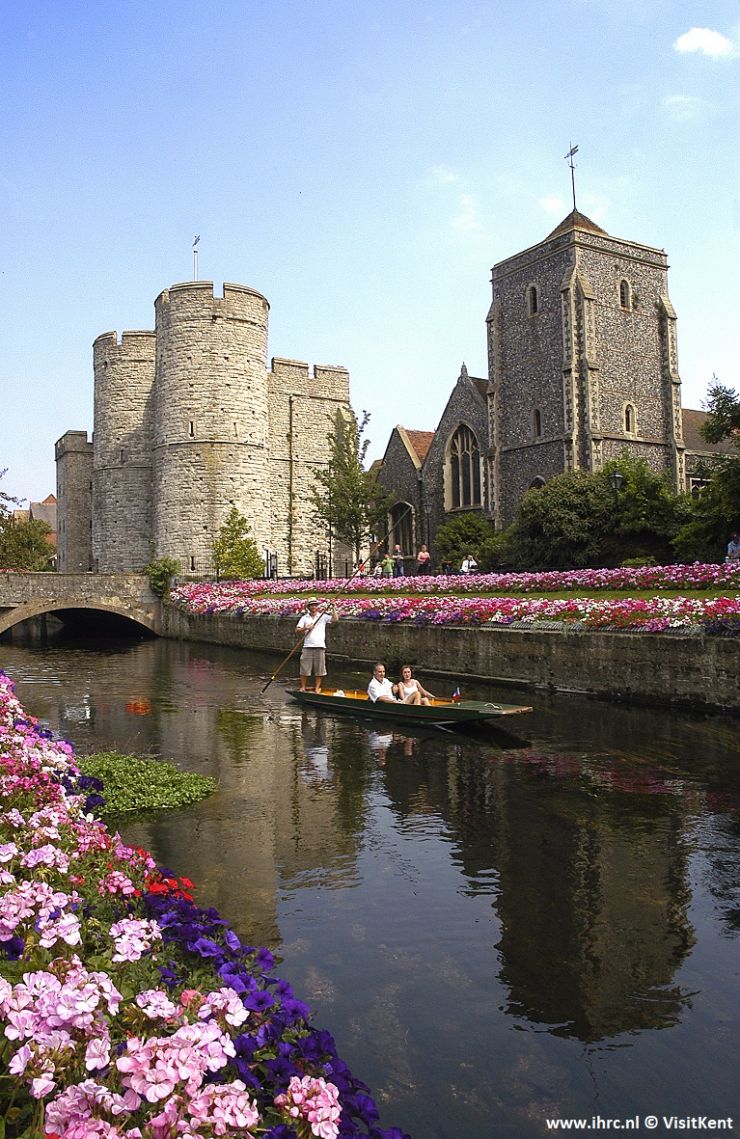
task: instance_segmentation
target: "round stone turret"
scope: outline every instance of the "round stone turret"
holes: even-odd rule
[[[161,293],[155,302],[157,351],[154,402],[154,494],[153,531],[155,555],[177,557],[185,574],[213,572],[212,543],[232,506],[236,506],[247,518],[259,546],[270,545],[270,504],[266,493],[268,440],[267,347],[269,303],[261,294],[245,286],[224,283],[222,299],[214,296],[212,282],[198,281],[175,285]]]
[[[92,543],[94,563],[99,572],[113,572],[143,568],[151,558],[152,507],[151,502],[153,409],[152,404],[155,369],[155,334],[149,331],[124,332],[120,340],[114,332],[98,336],[93,347],[94,370],[93,523]]]

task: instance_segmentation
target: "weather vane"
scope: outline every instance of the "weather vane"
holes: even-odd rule
[[[200,235],[195,235],[193,242],[193,280],[197,282],[198,276],[198,251],[197,247],[200,240]]]
[[[570,148],[567,154],[564,156],[566,160],[569,160],[569,164],[571,171],[572,190],[573,198],[573,208],[576,212],[575,175],[575,165],[573,161],[573,158],[579,149],[578,145],[574,145],[570,144]]]

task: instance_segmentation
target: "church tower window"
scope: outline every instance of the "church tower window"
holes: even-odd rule
[[[537,438],[541,437],[542,433],[541,413],[539,408],[535,408],[533,412],[533,429],[534,437]]]
[[[527,288],[527,311],[529,316],[533,316],[537,314],[539,310],[539,296],[537,286],[533,284]]]
[[[636,410],[633,404],[627,403],[624,408],[624,433],[633,435],[636,434]]]
[[[448,456],[448,508],[453,509],[481,506],[481,457],[477,438],[469,427],[461,425],[452,436]]]
[[[625,310],[630,310],[632,306],[631,301],[631,288],[629,283],[626,279],[622,279],[619,286],[619,299],[620,307]]]

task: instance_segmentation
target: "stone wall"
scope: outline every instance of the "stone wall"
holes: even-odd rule
[[[312,517],[310,492],[316,487],[315,472],[326,468],[329,458],[328,438],[337,411],[349,413],[349,374],[345,368],[315,365],[312,371],[306,362],[274,358],[267,379],[270,448],[268,465],[269,495],[274,522],[271,540],[279,558],[279,574],[312,576],[318,551],[328,554],[327,527]],[[344,573],[345,564],[352,568],[352,551],[342,544],[333,541],[331,553],[336,573]]]
[[[458,681],[465,676],[526,687],[589,694],[599,698],[710,709],[726,709],[740,714],[740,643],[739,639],[688,635],[535,630],[531,628],[485,628],[426,627],[341,620],[328,631],[329,671],[332,657],[366,664],[369,671],[375,659],[406,658],[425,672]],[[294,619],[242,617],[230,614],[191,616],[170,608],[164,610],[161,631],[165,636],[258,649],[286,655],[296,644]],[[289,665],[284,676],[294,676],[297,668]]]
[[[664,251],[611,237],[583,216],[574,214],[543,242],[493,267],[493,302],[488,316],[489,374],[491,385],[490,429],[493,452],[493,497],[497,527],[510,524],[522,494],[538,479],[546,481],[561,471],[576,469],[596,471],[626,448],[659,472],[669,472],[678,490],[684,487],[683,445],[681,435],[680,392],[675,339],[675,315],[668,299],[667,260]]]
[[[92,523],[93,566],[97,572],[108,573],[142,569],[151,559],[152,499],[151,495],[153,394],[155,375],[155,335],[149,331],[124,332],[120,340],[114,331],[96,338],[93,347],[94,390],[93,486]]]
[[[93,565],[91,521],[92,515],[93,447],[85,431],[69,431],[55,443],[57,515],[57,568],[60,573],[88,572]]]
[[[326,562],[330,551],[339,573],[352,566],[352,552],[333,540],[324,525],[313,519],[310,497],[315,472],[328,464],[331,417],[339,409],[349,414],[349,374],[342,368],[275,359],[271,373],[267,368],[269,303],[251,287],[225,283],[222,297],[215,296],[212,281],[190,281],[164,289],[155,302],[156,331],[105,333],[94,344],[94,444],[88,444],[85,432],[69,432],[57,442],[58,480],[63,489],[59,502],[60,568],[115,572],[140,571],[154,556],[177,558],[183,574],[213,574],[212,544],[233,506],[245,516],[259,550],[276,557],[279,574],[313,575],[318,551]]]

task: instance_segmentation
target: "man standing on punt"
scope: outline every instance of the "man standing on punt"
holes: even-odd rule
[[[307,602],[307,611],[299,620],[296,626],[296,633],[304,636],[300,662],[300,691],[305,692],[310,677],[313,672],[316,694],[321,692],[322,679],[326,674],[326,625],[339,619],[336,605],[333,601],[329,609],[319,613],[319,602],[317,598],[309,598]]]

